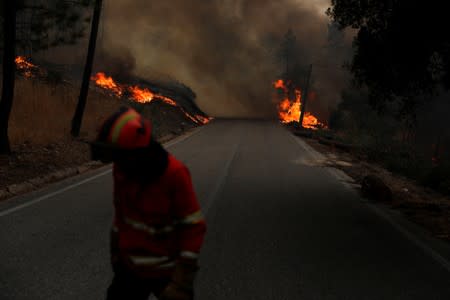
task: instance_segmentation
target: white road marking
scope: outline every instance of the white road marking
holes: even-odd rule
[[[223,169],[212,190],[207,198],[207,200],[203,208],[202,209],[203,213],[206,215],[208,211],[216,199],[218,194],[221,190],[222,189],[228,175],[230,167],[236,156],[238,149],[240,145],[239,141],[238,143],[236,143]]]
[[[446,258],[433,249],[433,248],[426,244],[419,238],[400,224],[393,218],[388,214],[373,204],[366,204],[376,215],[380,217],[386,221],[395,229],[408,240],[414,244],[449,272],[450,272],[450,261]],[[355,190],[350,183],[354,180],[342,171],[332,168],[325,168],[331,175],[339,180],[347,188],[353,191]],[[318,152],[299,138],[291,135],[297,143],[299,145],[314,159],[321,160],[324,156]]]
[[[94,180],[98,178],[106,175],[111,173],[112,169],[111,168],[106,171],[65,187],[56,191],[37,198],[11,208],[1,211],[0,212],[0,217],[3,217],[27,207],[34,205],[42,201],[60,194]],[[193,131],[175,139],[175,140],[168,142],[163,145],[167,148],[171,147],[193,136],[202,130],[206,126],[202,126]]]
[[[112,169],[108,169],[108,170],[96,175],[76,183],[63,188],[54,192],[45,195],[30,201],[6,210],[0,212],[0,217],[2,217],[17,211],[21,209],[25,208],[40,202],[44,200],[60,194],[79,186],[96,179],[105,175],[111,173]]]
[[[449,272],[450,272],[450,261],[448,260],[436,251],[429,246],[423,242],[412,233],[406,229],[398,223],[388,214],[379,208],[372,204],[367,204],[368,207],[377,215],[385,220],[393,226],[396,230],[402,234],[409,240],[431,257]]]

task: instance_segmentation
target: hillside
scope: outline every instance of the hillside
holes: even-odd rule
[[[9,134],[12,146],[13,154],[9,156],[0,156],[0,191],[5,189],[12,184],[20,183],[36,177],[42,177],[60,170],[66,170],[76,168],[90,161],[89,148],[85,141],[95,138],[98,128],[104,119],[123,105],[132,106],[138,110],[147,118],[151,119],[153,124],[153,133],[156,138],[166,140],[202,124],[190,115],[204,116],[205,120],[209,120],[198,108],[193,100],[196,94],[186,94],[178,89],[161,86],[158,91],[158,86],[154,83],[153,88],[160,93],[172,98],[176,104],[171,104],[157,99],[144,103],[138,103],[132,98],[117,97],[92,83],[88,97],[87,104],[82,126],[80,139],[73,139],[70,135],[70,123],[77,102],[79,90],[73,83],[61,79],[57,83],[50,81],[45,73],[31,76],[22,70],[17,77],[14,103],[10,120]],[[5,198],[11,194],[5,196],[0,194],[0,198]],[[190,90],[183,88],[185,92]]]

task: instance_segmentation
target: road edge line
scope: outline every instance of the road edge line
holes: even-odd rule
[[[424,254],[425,254],[431,258],[447,271],[450,273],[450,260],[448,259],[423,241],[425,239],[420,237],[412,232],[382,209],[378,207],[373,203],[365,202],[365,204],[374,214],[388,222],[394,229],[418,248],[422,250]],[[305,143],[301,138],[291,134],[291,137],[295,140],[298,145],[313,156],[313,159],[318,159],[325,156],[324,155]],[[352,178],[342,171],[343,176],[334,171],[333,168],[327,167],[325,169],[329,174],[337,179],[346,188],[354,192],[355,192],[354,188],[345,181],[346,177]],[[413,226],[415,224],[404,218],[403,222],[411,223]],[[431,236],[429,236],[430,239],[435,239]]]
[[[81,185],[96,179],[109,173],[111,173],[112,169],[108,169],[108,170],[83,180],[65,187],[56,191],[42,196],[35,199],[16,206],[5,210],[0,212],[0,217],[2,217],[10,214],[21,209],[26,207],[31,206],[44,200],[65,192],[74,188]]]
[[[207,198],[207,201],[202,209],[203,213],[206,215],[214,202],[216,201],[217,195],[221,190],[222,189],[227,177],[228,177],[229,171],[230,168],[237,154],[237,150],[239,149],[241,142],[240,144],[240,140],[234,147],[232,153],[229,157],[221,174],[219,178],[216,182],[213,189],[210,193]]]
[[[423,240],[406,228],[399,223],[395,219],[382,209],[378,207],[375,204],[367,203],[365,204],[378,216],[386,221],[400,233],[405,236],[408,240],[414,244],[442,266],[444,268],[450,273],[450,261],[430,246],[426,244]]]
[[[111,165],[108,170],[92,176],[82,180],[78,182],[44,195],[37,198],[1,211],[0,212],[0,218],[8,215],[15,212],[38,203],[42,201],[55,196],[82,185],[86,183],[108,174],[112,172]],[[171,141],[169,141],[163,144],[164,147],[168,148],[173,146],[195,135],[203,129],[206,125],[199,127],[192,131],[178,137]],[[5,201],[12,201],[16,200],[20,197],[26,196],[28,194],[24,194]],[[49,188],[48,186],[44,188]]]

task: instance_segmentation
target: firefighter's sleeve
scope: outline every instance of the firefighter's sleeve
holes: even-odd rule
[[[180,258],[185,259],[197,259],[201,247],[203,243],[205,232],[206,234],[206,223],[202,214],[192,183],[190,173],[186,167],[176,171],[174,191],[174,201],[173,210],[177,225],[179,240]]]

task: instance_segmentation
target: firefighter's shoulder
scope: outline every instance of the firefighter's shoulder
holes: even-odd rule
[[[169,154],[168,158],[169,162],[168,160],[167,176],[172,177],[181,177],[190,176],[189,171],[187,167],[179,160],[174,156],[171,154]]]

